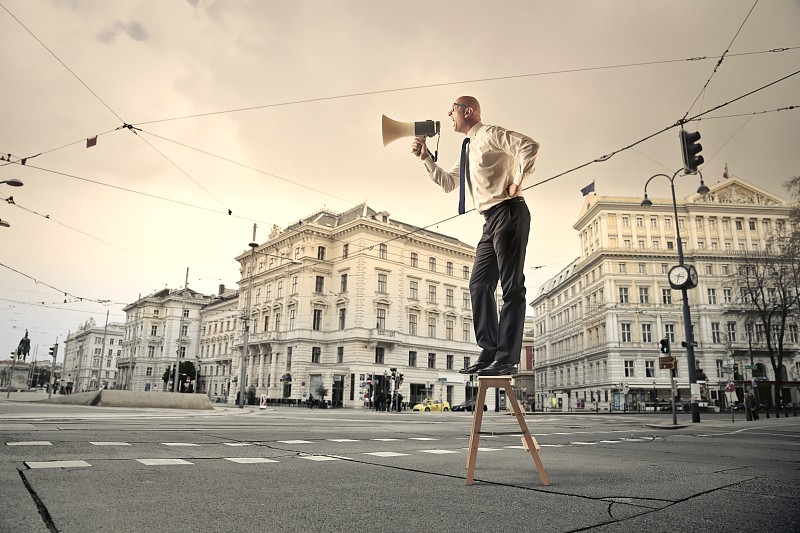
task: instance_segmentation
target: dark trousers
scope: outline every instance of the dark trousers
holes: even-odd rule
[[[487,210],[481,238],[476,248],[476,255],[469,286],[471,295],[476,342],[482,349],[479,361],[497,361],[510,364],[519,364],[526,308],[526,297],[524,265],[531,220],[530,213],[522,197],[515,197]],[[498,319],[497,306],[495,296],[498,280],[502,288],[503,302]]]

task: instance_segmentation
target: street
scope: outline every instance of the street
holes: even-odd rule
[[[253,408],[217,407],[212,411],[105,408],[48,404],[4,398],[0,403],[0,502],[0,532],[161,531],[544,531],[798,531],[800,527],[800,419],[793,416],[746,422],[740,412],[732,424],[730,413],[704,414],[701,424],[692,424],[690,414],[678,413],[679,429],[670,428],[672,414],[534,414],[526,417],[552,484],[543,487],[530,456],[522,448],[514,416],[486,412],[482,434],[473,486],[465,486],[466,456],[472,413],[386,413],[355,409]]]

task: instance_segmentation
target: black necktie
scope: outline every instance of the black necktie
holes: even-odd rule
[[[460,186],[459,195],[458,214],[465,214],[465,195],[466,185],[465,181],[469,179],[468,147],[471,139],[467,136],[462,143],[462,147],[460,163]]]

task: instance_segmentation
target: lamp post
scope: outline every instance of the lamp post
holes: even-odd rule
[[[682,308],[684,325],[685,343],[687,354],[688,375],[692,400],[691,404],[692,422],[696,423],[700,422],[699,404],[694,398],[699,397],[699,386],[697,382],[697,377],[694,350],[695,343],[693,333],[687,287],[680,288],[682,296]],[[684,266],[684,256],[679,227],[676,197],[674,183],[675,177],[684,169],[680,169],[671,176],[661,173],[651,176],[644,185],[644,198],[641,203],[641,207],[651,207],[652,203],[647,196],[647,186],[654,178],[663,176],[670,181],[672,202],[674,217],[679,265]],[[705,185],[701,177],[700,185],[697,192],[702,195],[708,194],[709,190]]]
[[[23,186],[23,182],[17,179],[12,179],[8,180],[4,180],[0,181],[0,184],[6,184],[13,187],[18,187]],[[10,224],[6,221],[0,219],[0,227],[10,227]],[[13,198],[9,197],[8,202],[13,204]]]
[[[251,302],[253,287],[253,280],[255,273],[255,259],[256,249],[258,245],[255,241],[257,225],[253,224],[253,242],[249,243],[251,250],[250,260],[249,283],[245,305],[245,312],[243,316],[243,342],[240,366],[239,385],[239,408],[243,410],[245,399],[245,384],[246,366],[248,358],[249,326]]]

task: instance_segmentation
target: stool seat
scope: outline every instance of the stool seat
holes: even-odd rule
[[[517,419],[522,435],[522,442],[524,449],[530,453],[543,485],[548,486],[550,482],[538,453],[540,449],[538,443],[530,434],[525,418],[525,414],[520,405],[511,386],[512,375],[506,376],[478,376],[478,394],[473,415],[473,421],[468,450],[467,463],[466,485],[473,484],[483,413],[482,407],[485,402],[486,393],[488,388],[503,388],[511,404],[511,412]]]

